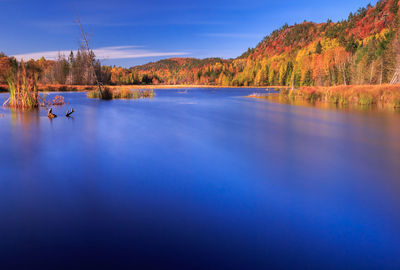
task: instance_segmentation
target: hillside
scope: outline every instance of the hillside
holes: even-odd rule
[[[379,2],[374,6],[369,5],[349,15],[347,20],[335,23],[329,20],[325,23],[319,23],[305,22],[291,26],[285,25],[268,36],[255,47],[234,60],[178,58],[165,60],[136,67],[130,69],[129,73],[137,77],[154,78],[154,82],[168,84],[183,83],[192,84],[243,85],[294,85],[298,86],[309,85],[366,84],[373,84],[389,82],[393,74],[396,64],[396,57],[397,35],[399,19],[399,5],[398,0],[384,0]]]

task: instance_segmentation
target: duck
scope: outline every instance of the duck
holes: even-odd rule
[[[50,108],[48,112],[48,116],[51,120],[52,119],[57,117],[58,116],[52,113],[52,108]]]

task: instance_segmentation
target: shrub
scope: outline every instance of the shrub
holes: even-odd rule
[[[63,105],[65,104],[64,97],[58,95],[56,96],[55,97],[52,102],[52,105],[59,106]]]
[[[113,98],[113,94],[111,89],[108,87],[106,87],[102,90],[100,98],[104,100],[111,100]]]

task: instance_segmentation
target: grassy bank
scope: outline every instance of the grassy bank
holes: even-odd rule
[[[289,101],[305,101],[309,103],[316,103],[320,102],[325,103],[329,103],[343,106],[347,105],[370,106],[376,105],[377,106],[393,108],[400,108],[400,85],[352,85],[348,86],[322,87],[303,87],[297,90],[281,90],[278,98]],[[253,95],[249,97],[270,98],[267,96]]]
[[[153,98],[154,94],[153,90],[146,89],[144,90],[136,90],[125,88],[117,88],[105,87],[102,92],[102,96],[98,90],[93,90],[88,92],[87,95],[89,98],[93,98],[106,100],[117,99],[132,99],[149,98]]]

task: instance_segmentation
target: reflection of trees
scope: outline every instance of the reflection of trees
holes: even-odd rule
[[[43,119],[40,119],[40,109],[34,109],[27,111],[16,110],[10,109],[11,128],[10,132],[11,132],[10,144],[17,154],[18,158],[18,162],[27,166],[31,164],[37,154],[42,148],[41,140],[42,134],[40,130],[40,121],[46,120],[49,121],[45,115]]]
[[[34,124],[35,124],[39,125],[40,121],[40,109],[34,109],[26,111],[22,111],[13,109],[10,109],[11,121],[13,126],[14,126],[18,125],[23,127],[28,128]]]

